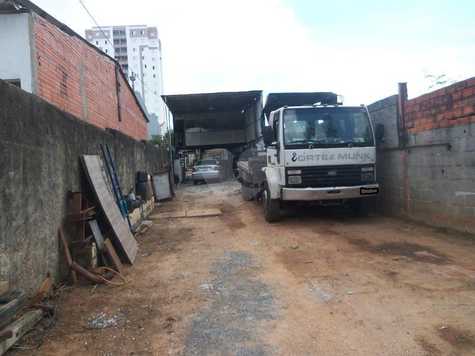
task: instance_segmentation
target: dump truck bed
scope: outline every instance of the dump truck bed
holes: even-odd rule
[[[266,166],[266,155],[259,155],[250,157],[246,160],[240,160],[237,164],[239,175],[240,180],[242,180],[243,184],[255,187],[259,187],[265,180],[265,174],[261,169]]]

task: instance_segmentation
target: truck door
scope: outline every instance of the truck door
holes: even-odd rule
[[[267,149],[267,166],[275,166],[279,165],[280,161],[280,128],[279,115],[279,111],[272,112],[272,120],[271,120],[273,128],[275,145],[269,146]]]

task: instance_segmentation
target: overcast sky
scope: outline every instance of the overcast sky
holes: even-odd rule
[[[165,94],[262,89],[267,92],[278,91],[332,91],[344,96],[346,104],[367,104],[397,92],[397,82],[408,81],[409,96],[414,97],[427,91],[431,83],[425,76],[446,74],[451,80],[459,80],[475,76],[475,0],[446,1],[438,0],[402,0],[398,1],[364,0],[354,1],[282,0],[83,0],[100,25],[145,24],[158,27],[163,47]],[[77,0],[33,0],[36,4],[81,34],[94,24]]]

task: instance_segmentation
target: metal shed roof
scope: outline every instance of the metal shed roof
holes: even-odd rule
[[[329,104],[329,105],[337,103],[337,94],[330,92],[290,92],[286,93],[270,93],[267,97],[266,103],[263,110],[267,118],[271,112],[281,107],[286,106],[294,106],[311,105],[318,102]]]
[[[242,92],[227,92],[207,93],[191,94],[163,95],[162,97],[170,110],[174,115],[209,112],[240,111],[259,101],[262,95],[262,91],[244,91]]]

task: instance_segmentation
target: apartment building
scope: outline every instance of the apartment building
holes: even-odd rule
[[[129,82],[132,87],[143,101],[150,118],[149,127],[149,135],[152,137],[165,133],[167,126],[167,109],[161,97],[163,89],[162,50],[157,28],[144,25],[137,25],[133,26],[112,26],[96,27],[86,30],[86,39],[92,44],[110,56],[116,59],[126,74]]]

